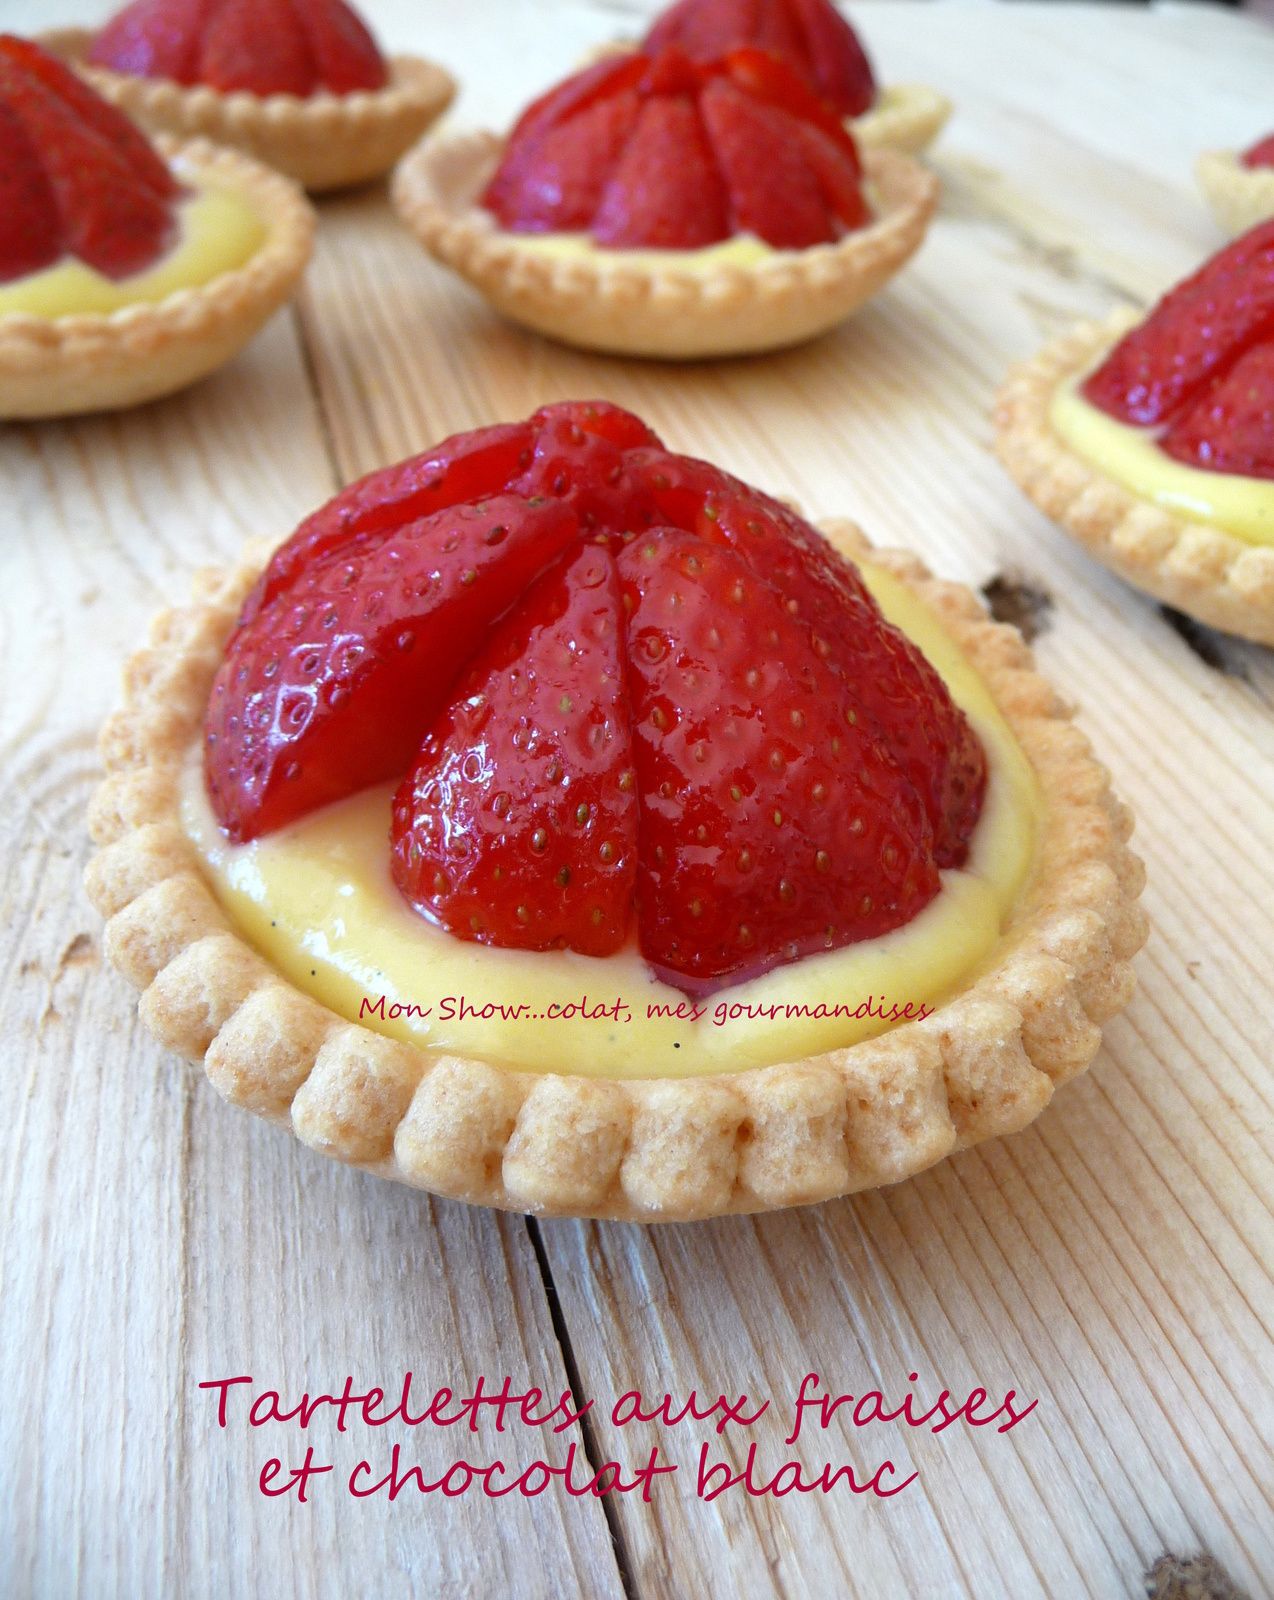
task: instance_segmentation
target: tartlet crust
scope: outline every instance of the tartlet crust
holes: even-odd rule
[[[84,28],[47,32],[40,41],[76,68],[96,89],[151,133],[163,132],[186,138],[201,137],[245,151],[315,192],[350,186],[384,175],[449,106],[456,93],[456,81],[439,65],[413,56],[395,56],[388,61],[389,81],[384,89],[339,95],[324,91],[306,98],[285,94],[261,96],[242,91],[223,93],[206,85],[185,86],[169,80],[133,76],[86,63],[94,33]]]
[[[133,305],[111,312],[49,318],[17,313],[0,314],[0,419],[48,418],[129,407],[166,395],[199,380],[232,358],[292,294],[313,251],[314,213],[302,193],[289,179],[240,153],[199,140],[186,143],[161,134],[153,142],[166,160],[246,200],[267,226],[266,238],[246,263],[201,285],[176,290],[161,300]]]
[[[1264,220],[1274,217],[1274,167],[1250,168],[1244,166],[1236,150],[1206,152],[1197,159],[1195,169],[1197,180],[1219,225],[1232,236],[1237,236]]]
[[[473,1203],[533,1213],[654,1221],[688,1220],[810,1203],[904,1179],[968,1144],[1021,1129],[1045,1107],[1057,1086],[1086,1067],[1101,1043],[1101,1024],[1127,1004],[1135,984],[1129,961],[1145,940],[1141,862],[1126,848],[1133,822],[1058,696],[1036,671],[1018,631],[992,622],[968,588],[936,580],[908,553],[875,551],[851,523],[825,529],[845,551],[884,565],[936,612],[983,677],[1038,776],[1044,806],[1035,870],[991,959],[965,990],[926,1017],[854,1046],[789,1063],[691,1079],[609,1080],[530,1072],[396,1042],[345,1020],[290,984],[238,936],[216,901],[179,820],[178,786],[183,765],[200,733],[209,688],[240,606],[270,552],[258,544],[234,570],[202,572],[191,605],[163,612],[125,670],[125,706],[106,722],[99,745],[107,774],[91,805],[90,830],[99,848],[86,873],[87,892],[105,919],[106,956],[141,993],[140,1016],[159,1042],[199,1062],[225,1099],[288,1127],[312,1149],[385,1177]]]
[[[1176,515],[1124,489],[1069,448],[1051,428],[1049,410],[1057,385],[1079,374],[1140,319],[1136,312],[1122,309],[1102,324],[1084,323],[1044,347],[1035,357],[1013,369],[1000,390],[995,407],[996,451],[1005,467],[1036,505],[1082,543],[1101,562],[1145,592],[1211,626],[1265,645],[1274,645],[1274,547],[1253,544],[1212,526]]]
[[[919,247],[937,203],[938,179],[908,158],[889,151],[867,152],[863,164],[882,206],[881,216],[840,241],[748,265],[721,265],[709,274],[625,259],[621,251],[558,258],[528,250],[518,235],[502,230],[476,202],[499,161],[503,140],[481,132],[428,140],[405,158],[394,176],[391,195],[400,215],[432,255],[466,279],[508,318],[569,344],[608,353],[670,359],[689,359],[758,352],[799,343],[833,327],[876,293]]]
[[[865,149],[886,147],[911,155],[920,154],[933,143],[949,118],[953,108],[950,100],[933,88],[919,84],[886,85],[880,92],[876,105],[858,117],[847,119],[846,124],[856,141]]]

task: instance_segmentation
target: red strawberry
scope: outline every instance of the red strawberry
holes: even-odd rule
[[[352,484],[302,523],[291,538],[276,552],[245,605],[241,623],[245,623],[316,564],[374,548],[408,523],[422,519],[440,510],[499,494],[531,463],[534,434],[529,424],[492,426],[449,438],[430,452],[372,473]]]
[[[1212,257],[1204,266],[1166,295],[1143,322],[1126,335],[1082,388],[1086,398],[1107,413],[1129,423],[1152,426],[1169,420],[1201,393],[1205,384],[1252,345],[1274,336],[1274,219],[1256,226]]]
[[[89,61],[129,75],[164,78],[188,85],[197,81],[199,43],[210,0],[136,0],[106,23],[90,46]]]
[[[642,47],[651,54],[676,45],[697,61],[708,62],[743,46],[775,54],[802,77],[839,118],[858,116],[873,104],[876,92],[871,66],[854,31],[828,0],[680,0],[657,18]]]
[[[199,49],[198,80],[221,92],[243,91],[260,96],[284,92],[301,97],[308,95],[317,83],[317,69],[308,41],[289,0],[215,0],[205,22]]]
[[[393,814],[394,872],[405,895],[456,935],[501,944],[607,953],[635,926],[641,952],[668,979],[697,992],[902,924],[935,893],[941,866],[962,864],[985,790],[985,756],[924,657],[882,619],[856,572],[797,515],[715,468],[668,453],[638,419],[600,402],[546,406],[522,426],[482,430],[353,487],[304,525],[275,559],[218,672],[207,719],[206,776],[216,815],[234,839],[249,839],[356,789],[406,771]],[[467,485],[474,502],[432,509]]]
[[[620,249],[631,246],[692,248],[719,240],[730,232],[729,198],[693,100],[684,97],[650,99],[644,104],[623,155],[611,174],[599,204],[591,212],[594,238],[602,245]]]
[[[848,22],[828,0],[788,0],[790,9],[798,18],[804,34],[811,81],[824,100],[842,117],[857,117],[869,110],[876,100],[876,86],[870,61],[858,37]]]
[[[942,868],[962,863],[985,796],[986,756],[962,713],[953,705],[932,666],[908,639],[885,621],[855,571],[809,524],[786,508],[710,465],[656,452],[645,452],[629,473],[637,486],[650,486],[657,515],[708,540],[730,545],[756,576],[764,578],[807,629],[816,654],[852,689],[865,722],[890,746],[896,761],[923,801],[934,832],[936,863]]]
[[[71,71],[35,45],[8,35],[0,35],[0,105],[26,134],[28,154],[34,152],[46,183],[43,190],[15,177],[26,209],[24,223],[16,212],[0,212],[0,257],[20,259],[29,247],[9,242],[23,226],[42,250],[54,236],[60,247],[111,278],[129,276],[152,264],[168,244],[174,224],[171,203],[177,189],[170,172],[134,126],[79,81]],[[47,209],[37,218],[31,208],[43,204]]]
[[[204,83],[223,92],[240,90],[263,96],[281,92],[306,97],[323,88],[337,94],[382,88],[388,79],[385,63],[367,27],[345,0],[134,0],[102,27],[88,53],[91,63],[135,75],[172,78],[183,84]]]
[[[618,558],[626,605],[634,761],[640,798],[638,895],[641,950],[656,972],[691,993],[742,980],[781,962],[874,936],[909,921],[939,888],[930,828],[920,801],[884,745],[863,724],[854,694],[813,649],[808,630],[790,614],[781,598],[733,552],[671,531],[656,531],[638,540]]]
[[[1270,166],[1274,168],[1274,133],[1257,142],[1242,155],[1242,164],[1251,168]]]
[[[595,957],[615,952],[629,935],[636,866],[636,800],[624,679],[621,608],[613,560],[604,548],[588,545],[544,575],[494,633],[453,692],[453,703],[433,725],[395,800],[392,835],[394,877],[405,896],[445,928],[463,937],[514,948],[570,948]]]
[[[366,553],[338,554],[311,567],[241,628],[214,682],[206,724],[205,775],[217,818],[233,839],[248,840],[369,784],[400,774],[419,745],[422,727],[443,707],[449,686],[495,622],[577,534],[577,519],[562,505],[501,496],[440,512],[402,528]]]
[[[733,51],[721,61],[696,66],[682,50],[672,47],[653,57],[637,55],[580,72],[536,103],[518,120],[482,202],[504,226],[515,231],[590,231],[601,244],[616,248],[695,249],[749,229],[777,248],[829,242],[867,221],[856,148],[837,118],[783,62],[752,48]]]
[[[1190,465],[1220,472],[1274,479],[1274,340],[1250,348],[1185,411],[1177,417],[1158,443],[1169,456]]]
[[[360,17],[342,0],[327,0],[318,4],[293,0],[293,4],[307,34],[319,85],[337,94],[382,88],[389,79],[385,62],[370,31]]]
[[[594,101],[570,118],[535,136],[523,159],[503,163],[488,192],[488,201],[517,216],[522,232],[587,230],[600,205],[609,174],[620,160],[641,113],[641,102],[635,90],[627,91]]]
[[[61,253],[61,240],[56,201],[36,148],[22,124],[0,99],[0,219],[0,283],[13,280],[54,264]]]

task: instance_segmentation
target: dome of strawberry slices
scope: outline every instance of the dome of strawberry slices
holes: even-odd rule
[[[323,90],[339,94],[383,88],[387,80],[386,65],[366,25],[344,0],[134,0],[105,24],[94,40],[88,58],[90,64],[137,76],[168,79],[184,85],[205,84],[221,92],[244,91],[261,96],[284,93],[304,98]]]
[[[940,868],[963,864],[983,800],[987,767],[981,745],[927,660],[880,613],[855,568],[794,512],[710,465],[669,452],[637,418],[602,403],[549,405],[524,423],[480,429],[355,484],[304,523],[276,553],[247,602],[214,683],[205,724],[205,779],[216,818],[233,841],[248,841],[375,783],[398,782],[389,822],[392,874],[408,902],[455,937],[514,948],[609,955],[633,940],[657,975],[689,992],[704,992],[904,925],[938,893]]]
[[[5,33],[0,36],[0,281],[11,281],[50,266],[69,254],[112,279],[129,276],[153,264],[170,245],[175,226],[174,205],[180,190],[169,169],[139,130],[120,112],[105,102],[67,67],[32,42]]]
[[[1273,219],[1255,227],[1212,257],[1201,269],[1169,292],[1143,321],[1130,331],[1082,386],[1085,399],[1124,423],[1159,429],[1157,444],[1167,455],[1189,466],[1227,473],[1274,479],[1274,223]]]
[[[509,230],[527,232],[587,232],[604,247],[696,249],[742,234],[753,234],[775,248],[798,249],[833,241],[869,220],[855,144],[838,119],[788,66],[762,50],[738,49],[710,62],[696,63],[676,47],[653,56],[638,54],[605,61],[575,75],[533,104],[516,123],[482,203]]]
[[[738,47],[755,47],[782,58],[841,118],[858,116],[870,109],[877,95],[871,64],[854,30],[829,0],[680,0],[656,18],[642,46],[650,54],[675,45],[696,61],[710,61]]]

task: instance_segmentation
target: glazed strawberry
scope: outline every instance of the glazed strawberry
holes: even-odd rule
[[[134,0],[101,28],[88,55],[92,64],[139,76],[168,78],[185,85],[201,83],[223,92],[243,91],[262,96],[283,92],[304,98],[322,90],[338,94],[382,88],[387,81],[387,67],[367,27],[345,0]]]
[[[832,671],[815,648],[810,631],[770,586],[731,550],[661,529],[634,542],[619,559],[626,609],[634,760],[640,799],[638,896],[641,950],[658,975],[693,993],[744,979],[778,963],[881,934],[910,920],[937,892],[939,880],[924,806],[882,742],[866,729],[854,688]]]
[[[444,510],[399,528],[368,551],[340,552],[311,566],[237,631],[231,652],[215,679],[206,724],[206,776],[214,809],[232,839],[250,839],[366,785],[400,774],[419,745],[423,725],[442,707],[447,689],[494,623],[577,534],[577,518],[560,504],[502,496]]]
[[[622,648],[623,623],[615,563],[606,550],[588,544],[544,575],[498,629],[453,691],[454,703],[433,725],[394,803],[392,871],[403,894],[443,925],[465,937],[514,948],[569,948],[592,956],[612,953],[629,933],[636,867],[637,809]]]
[[[986,777],[985,755],[966,719],[951,702],[929,662],[884,621],[856,571],[810,525],[787,508],[707,464],[658,452],[642,452],[629,470],[634,483],[650,489],[657,519],[696,531],[701,538],[730,545],[755,576],[763,577],[809,630],[816,653],[841,680],[852,685],[860,711],[877,736],[888,741],[893,757],[924,803],[935,840],[935,857],[939,867],[961,865],[982,806]]]
[[[1095,405],[1128,424],[1155,425],[1169,421],[1198,396],[1209,381],[1219,376],[1251,346],[1274,337],[1274,224],[1274,220],[1257,225],[1211,258],[1202,268],[1167,294],[1144,321],[1125,336],[1083,387],[1084,396]]]
[[[168,168],[132,123],[83,84],[68,68],[34,44],[7,34],[0,39],[0,280],[19,276],[72,254],[107,277],[127,277],[153,264],[169,245],[175,227],[173,205],[179,190]]]
[[[854,31],[829,0],[681,0],[657,18],[642,47],[651,54],[675,45],[697,61],[709,61],[747,45],[777,56],[793,69],[841,118],[858,116],[870,108],[877,94],[870,63]]]
[[[1250,168],[1265,167],[1274,167],[1274,133],[1258,142],[1242,154],[1242,164]]]
[[[1274,338],[1249,349],[1173,423],[1158,443],[1172,457],[1187,464],[1226,473],[1274,479]]]
[[[787,65],[753,48],[733,50],[713,62],[693,63],[681,49],[669,48],[653,56],[632,56],[585,70],[533,104],[516,125],[482,201],[506,229],[527,232],[588,232],[606,248],[697,249],[745,231],[778,248],[800,248],[833,241],[868,221],[856,148],[840,122]]]
[[[391,815],[394,875],[406,898],[455,936],[509,946],[609,954],[632,940],[661,976],[698,993],[904,924],[937,892],[940,868],[963,865],[986,787],[985,754],[936,673],[907,639],[884,621],[856,571],[795,513],[715,468],[669,452],[637,418],[602,403],[545,406],[526,423],[481,430],[356,484],[304,524],[275,557],[249,603],[214,684],[206,725],[205,773],[214,811],[232,839],[249,840],[357,789],[404,774]]]

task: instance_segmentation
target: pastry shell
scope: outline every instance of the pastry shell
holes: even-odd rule
[[[919,84],[896,84],[882,88],[874,105],[859,117],[847,119],[846,125],[860,146],[867,150],[886,147],[908,154],[919,154],[933,143],[951,115],[952,103],[935,89]]]
[[[99,743],[107,774],[91,805],[90,830],[99,848],[88,868],[86,889],[104,919],[106,956],[142,992],[140,1015],[159,1042],[199,1062],[224,1098],[291,1129],[311,1148],[385,1177],[473,1203],[533,1213],[652,1221],[685,1220],[811,1203],[906,1178],[964,1146],[1022,1128],[1046,1106],[1057,1086],[1086,1067],[1101,1043],[1101,1024],[1127,1004],[1135,984],[1128,962],[1145,940],[1141,863],[1127,848],[1132,818],[1015,630],[992,622],[968,588],[936,580],[907,553],[874,551],[853,524],[826,528],[843,550],[884,565],[936,612],[983,677],[1038,776],[1043,808],[1035,869],[993,954],[967,988],[928,1016],[856,1045],[784,1064],[689,1079],[607,1080],[524,1071],[398,1042],[347,1021],[288,983],[237,935],[211,892],[178,815],[178,778],[199,736],[209,689],[238,609],[270,552],[257,546],[236,570],[204,572],[192,604],[156,618],[149,645],[127,663],[125,707],[108,720]]]
[[[1048,414],[1057,385],[1084,371],[1138,320],[1138,314],[1124,309],[1102,324],[1085,323],[1050,344],[1010,373],[996,400],[996,453],[1019,485],[1041,509],[1074,536],[1099,560],[1143,591],[1209,625],[1260,643],[1274,646],[1274,547],[1252,544],[1218,528],[1174,514],[1126,490],[1070,449],[1052,429]]]
[[[1205,152],[1197,160],[1195,170],[1198,182],[1219,225],[1230,235],[1237,236],[1264,220],[1274,217],[1274,167],[1249,168],[1242,164],[1238,151]]]
[[[616,354],[683,359],[761,352],[798,343],[833,327],[876,293],[919,247],[938,200],[937,178],[908,158],[889,151],[868,152],[863,165],[879,202],[880,216],[837,243],[784,253],[751,265],[722,265],[704,273],[627,258],[621,250],[557,257],[528,249],[519,235],[501,229],[477,201],[501,157],[502,141],[488,132],[427,141],[406,158],[395,174],[391,195],[402,218],[435,257],[465,278],[508,318],[574,346]]]
[[[400,56],[389,59],[389,82],[383,89],[338,95],[326,91],[304,98],[288,94],[260,96],[244,91],[224,93],[205,85],[185,86],[169,80],[141,77],[86,64],[93,33],[83,28],[47,32],[40,41],[75,67],[100,93],[150,132],[204,138],[243,150],[316,192],[358,184],[385,174],[449,106],[456,92],[455,80],[440,66],[418,57]]]
[[[159,301],[139,303],[108,313],[42,317],[13,312],[0,315],[0,419],[44,418],[124,408],[167,395],[202,378],[233,357],[292,294],[313,250],[314,214],[304,196],[290,180],[242,154],[202,141],[185,142],[159,135],[154,144],[167,161],[245,199],[268,227],[264,241],[244,264],[201,285],[176,290]]]

